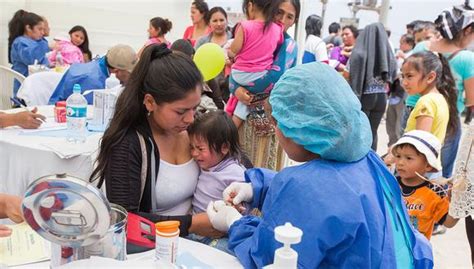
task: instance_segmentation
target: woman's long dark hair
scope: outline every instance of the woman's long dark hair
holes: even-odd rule
[[[9,21],[8,26],[9,31],[8,44],[8,60],[11,64],[11,48],[14,41],[17,37],[24,35],[26,26],[30,26],[32,28],[44,20],[38,15],[21,9],[14,13],[13,18]]]
[[[184,98],[191,92],[202,85],[202,75],[190,57],[180,52],[173,52],[167,48],[165,44],[156,44],[146,47],[139,61],[130,76],[130,79],[117,101],[114,114],[109,126],[102,137],[100,151],[97,160],[97,165],[90,178],[91,182],[99,178],[99,186],[101,186],[104,180],[106,167],[108,166],[110,153],[114,147],[122,141],[128,130],[144,123],[147,119],[147,111],[143,103],[145,94],[151,94],[157,104],[170,103]]]
[[[417,71],[422,73],[424,77],[432,71],[436,72],[436,88],[444,97],[448,103],[449,111],[449,119],[447,129],[447,134],[451,136],[459,126],[457,106],[457,91],[455,81],[448,62],[443,55],[429,51],[423,51],[414,54],[405,60],[404,64],[408,63]]]
[[[91,58],[92,60],[92,54],[89,48],[89,40],[88,35],[86,30],[83,26],[77,25],[73,27],[72,27],[68,34],[70,35],[75,32],[80,31],[84,34],[84,42],[79,46],[77,46],[81,49],[82,53],[87,54],[90,60]]]

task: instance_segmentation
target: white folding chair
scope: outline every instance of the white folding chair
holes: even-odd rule
[[[9,97],[13,97],[13,90],[14,80],[17,79],[20,83],[20,84],[24,81],[25,77],[21,74],[15,71],[8,67],[0,65],[0,110],[7,109],[12,109],[12,103]]]

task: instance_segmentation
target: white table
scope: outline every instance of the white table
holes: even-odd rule
[[[0,129],[0,193],[6,193],[22,196],[26,190],[29,183],[42,176],[59,173],[66,173],[87,180],[92,172],[95,159],[97,155],[97,151],[102,133],[94,133],[87,137],[87,142],[79,146],[84,149],[84,154],[67,159],[60,158],[53,150],[43,144],[59,143],[65,143],[65,137],[49,137],[34,133],[22,134],[23,129],[16,127],[8,127],[10,128]],[[39,112],[47,117],[54,117],[53,106],[39,106]],[[3,112],[11,113],[21,111],[21,109],[14,109]],[[88,106],[88,118],[92,113],[92,107]]]
[[[179,265],[183,265],[189,268],[243,268],[237,258],[224,252],[200,243],[183,238],[179,238],[177,262]],[[132,254],[127,256],[128,260],[133,261],[131,260],[139,261],[140,265],[148,264],[145,261],[149,261],[152,266],[155,255],[155,250],[151,250],[146,252],[137,254]],[[46,261],[44,262],[31,264],[20,266],[10,267],[16,269],[32,268],[39,269],[49,269],[50,261]],[[192,260],[197,260],[198,264],[189,261]]]

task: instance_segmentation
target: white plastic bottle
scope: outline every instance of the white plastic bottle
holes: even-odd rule
[[[275,228],[275,239],[279,242],[283,243],[283,247],[275,250],[274,263],[263,267],[266,269],[296,269],[297,265],[298,253],[290,247],[292,243],[293,244],[300,243],[303,232],[298,228],[291,225],[288,221],[285,225],[279,226]]]
[[[87,113],[87,101],[81,93],[81,87],[79,84],[75,84],[73,88],[73,94],[68,97],[66,101],[66,109],[67,135],[67,139],[69,142],[80,143],[84,143],[86,140],[87,131],[86,127]]]

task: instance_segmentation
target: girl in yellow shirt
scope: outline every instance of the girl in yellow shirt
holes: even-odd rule
[[[444,56],[428,51],[423,51],[412,55],[406,59],[402,67],[402,86],[409,95],[420,94],[421,97],[408,118],[407,125],[405,132],[413,130],[423,130],[431,133],[443,142],[447,133],[454,131],[458,125],[456,104],[457,100],[457,92],[455,86],[455,82],[448,63]]]

